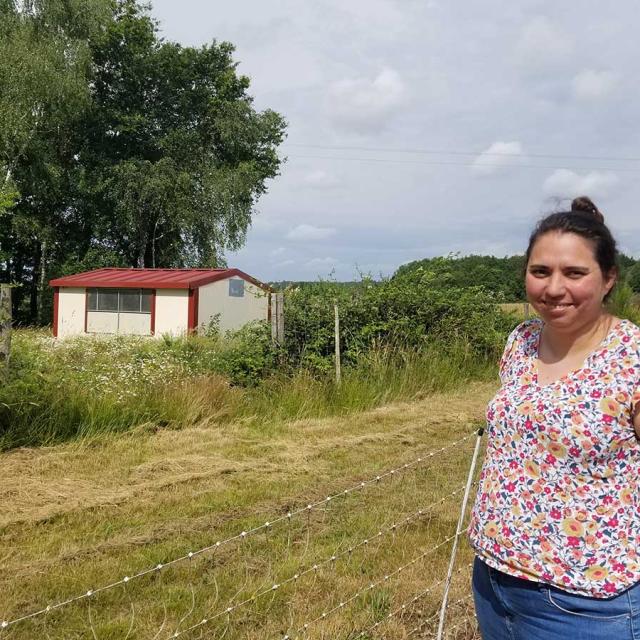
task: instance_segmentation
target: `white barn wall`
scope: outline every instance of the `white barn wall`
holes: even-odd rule
[[[82,334],[84,333],[86,294],[85,288],[80,288],[60,287],[58,295],[58,331],[57,335],[60,337]]]
[[[229,278],[200,286],[198,305],[198,327],[200,332],[216,314],[220,314],[220,322],[219,327],[222,332],[239,328],[249,322],[256,320],[267,320],[268,315],[269,301],[268,293],[259,287],[245,280],[245,292],[243,297],[235,297],[229,296]]]
[[[151,335],[151,313],[120,312],[118,334],[135,335]]]
[[[161,336],[164,334],[170,334],[176,336],[187,334],[188,324],[188,289],[156,289],[155,326],[155,336]]]
[[[103,311],[97,312],[93,312],[89,311],[87,314],[87,333],[94,334],[116,334],[118,330],[118,312],[107,312]]]
[[[129,312],[125,313],[107,312],[102,311],[98,312],[93,312],[89,311],[87,315],[87,333],[129,335],[151,335],[151,313],[137,313]]]

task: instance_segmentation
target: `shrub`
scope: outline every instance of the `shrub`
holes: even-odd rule
[[[246,325],[239,330],[227,333],[226,338],[221,344],[216,360],[215,371],[227,376],[233,384],[247,386],[254,386],[275,370],[277,361],[276,352],[272,345],[270,328],[266,322],[255,322]]]
[[[306,366],[320,372],[330,370],[335,348],[333,302],[339,306],[342,356],[346,365],[353,363],[375,345],[393,345],[401,349],[423,349],[429,341],[440,340],[443,346],[452,341],[465,342],[478,357],[495,357],[502,349],[505,337],[513,325],[513,321],[500,311],[492,298],[480,287],[451,287],[431,272],[419,269],[405,275],[377,283],[365,278],[358,286],[345,287],[329,281],[299,286],[287,291],[285,295],[285,349],[290,362],[295,366]]]

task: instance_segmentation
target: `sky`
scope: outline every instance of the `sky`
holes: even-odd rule
[[[278,152],[285,159],[279,176],[268,182],[268,193],[261,197],[243,249],[227,255],[228,263],[266,281],[358,278],[360,274],[389,276],[403,263],[435,255],[462,254],[510,255],[523,252],[532,226],[545,213],[565,207],[577,195],[588,195],[598,204],[624,253],[640,258],[640,217],[636,211],[640,196],[640,53],[638,0],[555,2],[544,0],[465,0],[239,0],[215,3],[208,0],[154,0],[152,10],[164,38],[191,46],[224,40],[235,44],[239,72],[251,78],[250,92],[257,110],[275,109],[288,123],[286,140]]]

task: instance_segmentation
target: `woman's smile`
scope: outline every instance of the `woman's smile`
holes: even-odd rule
[[[596,261],[590,241],[573,233],[550,232],[541,236],[533,247],[528,264],[525,283],[529,300],[540,316],[550,325],[570,331],[597,322],[602,311],[602,300],[615,281],[615,274],[604,275]]]

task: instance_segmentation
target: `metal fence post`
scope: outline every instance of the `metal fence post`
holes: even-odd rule
[[[334,324],[335,340],[335,367],[336,383],[339,385],[341,382],[341,364],[340,341],[340,322],[338,305],[334,303],[334,314],[335,320]]]
[[[475,447],[469,471],[459,517],[456,529],[456,534],[453,543],[448,571],[445,583],[443,599],[440,611],[438,631],[437,632],[437,640],[442,640],[449,592],[456,558],[458,543],[464,521],[465,515],[478,457],[482,436],[484,432],[484,427],[478,429]]]

